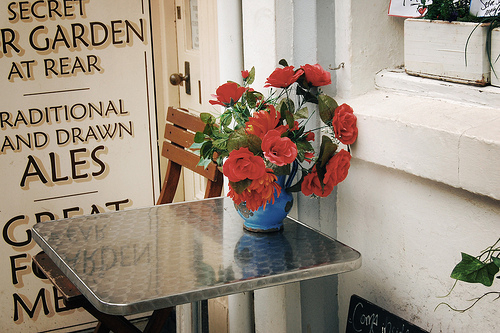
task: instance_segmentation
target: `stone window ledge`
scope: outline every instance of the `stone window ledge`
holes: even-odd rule
[[[353,157],[447,184],[451,186],[500,200],[500,88],[490,87],[475,87],[410,76],[401,71],[389,71],[385,70],[377,74],[375,81],[377,89],[364,95],[349,99],[348,103],[353,107],[357,116],[360,135],[353,148]]]

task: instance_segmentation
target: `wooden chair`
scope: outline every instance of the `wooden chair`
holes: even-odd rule
[[[193,144],[195,132],[204,130],[205,125],[198,116],[189,113],[183,109],[177,109],[170,107],[168,110],[164,136],[168,141],[163,141],[162,151],[162,155],[169,160],[166,173],[159,198],[157,204],[172,203],[180,177],[182,167],[185,167],[208,179],[204,198],[208,198],[217,197],[221,195],[223,183],[223,174],[220,172],[215,163],[211,163],[206,169],[197,165],[200,156],[187,149]]]
[[[163,182],[161,192],[157,204],[172,203],[183,166],[207,178],[207,186],[204,198],[217,197],[221,195],[223,184],[223,176],[214,162],[206,169],[197,165],[200,157],[188,149],[194,141],[195,131],[203,131],[205,124],[196,116],[182,109],[177,109],[170,107],[168,111],[164,137],[168,140],[163,142],[162,155],[168,159],[167,171]],[[36,268],[49,279],[62,296],[65,304],[68,308],[84,308],[99,321],[93,333],[124,332],[141,332],[123,316],[109,315],[101,312],[94,308],[46,254],[42,251],[33,258]],[[148,323],[144,332],[159,332],[164,325],[174,307],[154,311]]]

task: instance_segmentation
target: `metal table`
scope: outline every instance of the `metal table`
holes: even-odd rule
[[[251,233],[243,230],[242,221],[229,198],[216,198],[197,201],[171,204],[38,223],[32,228],[35,240],[47,254],[97,310],[112,315],[128,315],[271,286],[355,270],[361,266],[361,254],[351,248],[291,218],[284,220],[284,231],[266,234]]]

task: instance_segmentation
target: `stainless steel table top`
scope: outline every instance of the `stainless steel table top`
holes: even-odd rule
[[[229,197],[197,201],[149,207],[38,223],[32,228],[35,240],[47,254],[97,309],[108,314],[123,315],[133,314],[190,302],[354,270],[361,266],[361,255],[351,248],[290,218],[284,220],[284,231],[266,234],[252,233],[242,230],[243,221],[236,212]]]

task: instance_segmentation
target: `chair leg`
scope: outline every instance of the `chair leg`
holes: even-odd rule
[[[88,312],[97,319],[106,327],[114,332],[127,333],[141,333],[140,330],[127,320],[125,317],[121,316],[109,315],[101,312],[97,310],[94,306],[89,303],[91,302],[86,302],[83,306],[87,312]],[[101,325],[98,325],[100,329]]]
[[[173,307],[168,307],[170,308],[166,308],[154,311],[144,331],[144,333],[151,333],[160,332],[163,327],[168,319],[169,316],[173,309]]]
[[[98,324],[94,330],[94,332],[92,333],[110,333],[111,331],[106,325],[99,321]]]

